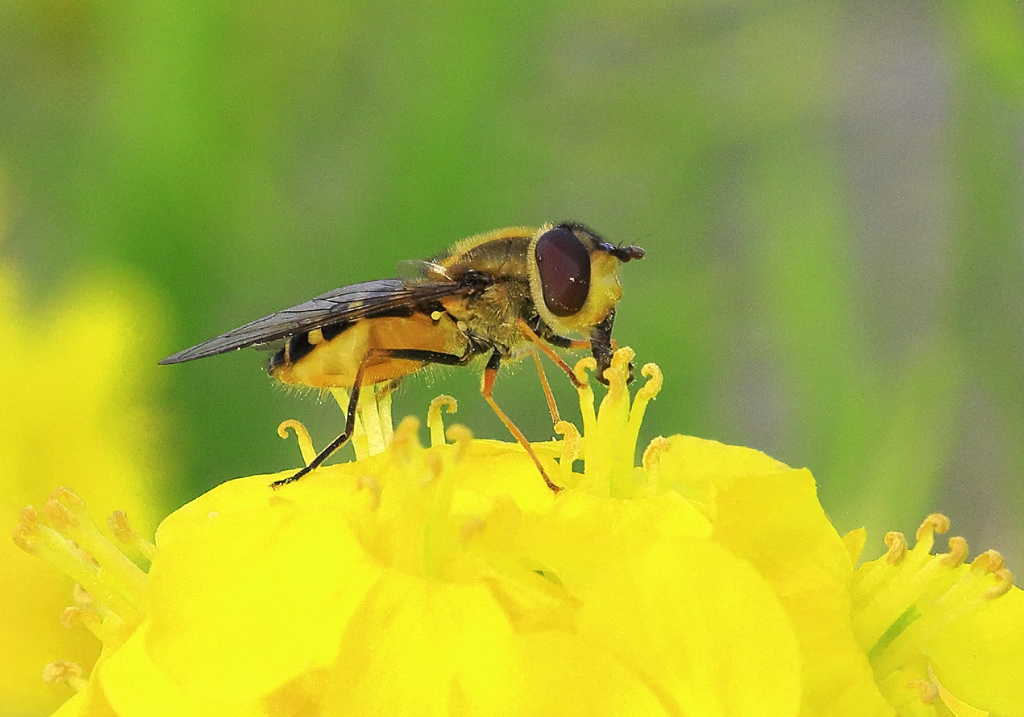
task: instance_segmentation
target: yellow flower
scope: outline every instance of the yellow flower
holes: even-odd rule
[[[144,293],[121,277],[97,276],[63,287],[53,305],[33,312],[24,308],[12,270],[0,265],[0,330],[9,348],[0,354],[0,413],[6,418],[0,436],[0,516],[6,526],[15,524],[20,507],[57,483],[72,481],[107,512],[119,505],[130,509],[142,526],[151,531],[158,519],[156,494],[160,484],[154,452],[156,423],[145,402],[151,370],[138,364],[153,338],[142,328],[153,325]],[[45,683],[39,679],[43,665],[61,656],[88,665],[100,651],[94,638],[81,627],[64,628],[57,619],[71,597],[72,581],[23,554],[8,540],[0,544],[0,574],[4,575],[0,598],[0,627],[5,655],[0,675],[0,713],[26,715],[48,714],[72,694],[65,685]]]
[[[1018,685],[1004,686],[1024,661],[986,671],[992,660],[1020,657],[1019,595],[991,556],[970,567],[935,568],[924,536],[916,558],[853,569],[862,533],[840,538],[821,510],[810,473],[785,466],[755,451],[679,436],[655,439],[634,466],[635,441],[646,406],[660,388],[661,374],[652,364],[642,368],[648,381],[631,404],[625,385],[633,352],[623,348],[608,371],[609,390],[598,411],[588,384],[580,391],[584,431],[560,422],[563,441],[534,445],[561,493],[550,493],[520,446],[472,439],[464,427],[442,428],[439,399],[427,414],[432,446],[419,445],[416,420],[407,419],[391,434],[390,405],[362,402],[355,462],[323,468],[276,492],[267,486],[276,476],[255,476],[226,483],[167,517],[150,547],[119,522],[119,532],[154,557],[147,576],[98,540],[80,500],[60,489],[42,511],[25,510],[18,541],[61,565],[97,599],[82,618],[104,642],[104,653],[90,674],[68,663],[50,667],[81,690],[60,715],[342,715],[346,714],[565,715],[967,715],[968,704],[1007,714],[1019,714]],[[302,427],[293,423],[307,461],[314,451]],[[583,383],[594,362],[585,359],[576,368]],[[86,559],[60,536],[69,537],[96,560]],[[994,614],[1010,631],[985,626]],[[973,657],[950,647],[974,645]],[[571,468],[582,457],[583,473]]]

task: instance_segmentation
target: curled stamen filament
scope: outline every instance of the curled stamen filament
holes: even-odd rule
[[[559,421],[554,426],[554,431],[563,437],[562,454],[559,461],[557,484],[567,488],[573,488],[579,481],[579,477],[573,471],[573,462],[582,456],[583,448],[582,439],[576,426],[566,421]]]
[[[308,431],[302,423],[292,418],[281,423],[278,427],[277,431],[279,436],[286,440],[288,436],[288,429],[292,430],[296,436],[304,463],[308,466],[313,460],[317,454]]]
[[[441,446],[446,444],[445,437],[445,431],[442,416],[441,408],[444,407],[449,415],[456,413],[458,405],[456,399],[451,396],[442,394],[434,398],[430,403],[427,414],[427,421],[431,439],[431,446]]]

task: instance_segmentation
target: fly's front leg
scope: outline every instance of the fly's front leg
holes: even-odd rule
[[[355,377],[346,413],[345,430],[315,457],[309,464],[291,476],[271,483],[271,487],[276,488],[296,481],[317,468],[329,457],[348,442],[353,434],[359,396],[365,368],[371,358],[384,358],[398,360],[408,360],[449,365],[465,365],[476,355],[470,350],[465,355],[461,356],[426,350],[408,349],[369,349],[361,360]]]
[[[493,397],[493,388],[501,360],[500,353],[496,349],[492,354],[484,373],[481,390],[482,395],[497,416],[516,439],[527,452],[535,464],[547,486],[555,493],[559,492],[563,489],[551,482],[538,457],[524,435],[497,404]]]
[[[583,384],[576,377],[573,371],[563,359],[525,322],[521,317],[517,322],[520,333],[542,351],[563,370],[577,389],[582,388]],[[573,341],[565,338],[565,348],[590,348],[590,342]],[[560,341],[558,345],[562,345]],[[582,344],[577,346],[574,344]]]
[[[530,354],[534,360],[549,409],[553,424],[557,424],[560,420],[558,408],[552,391],[541,361],[539,353],[536,347],[531,345],[523,348],[517,349],[512,352],[512,358],[517,359],[524,354]]]

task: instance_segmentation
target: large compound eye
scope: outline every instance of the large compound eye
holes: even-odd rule
[[[547,307],[555,316],[564,317],[578,313],[584,305],[588,296],[591,274],[590,256],[586,248],[570,229],[563,227],[556,227],[543,234],[537,241],[535,253],[544,301]]]

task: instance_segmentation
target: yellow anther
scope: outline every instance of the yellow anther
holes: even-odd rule
[[[457,412],[457,401],[452,397],[448,395],[439,395],[433,399],[430,403],[427,414],[427,422],[431,440],[431,446],[438,446],[445,445],[445,433],[441,410],[443,406],[449,415],[453,414]]]
[[[660,460],[662,455],[670,449],[671,443],[668,439],[662,436],[658,436],[651,441],[645,450],[642,459],[642,465],[646,472],[653,477],[657,477],[660,466]]]
[[[459,532],[459,539],[461,544],[465,546],[475,539],[484,534],[487,525],[485,520],[479,516],[473,516],[461,525]]]
[[[624,347],[615,351],[612,358],[610,367],[604,371],[603,377],[608,383],[610,397],[617,397],[625,393],[626,389],[626,385],[629,375],[629,368],[630,362],[636,353],[630,348]]]
[[[55,490],[48,501],[44,504],[42,510],[49,525],[55,530],[60,533],[66,533],[72,530],[79,525],[78,517],[69,508],[54,497],[58,492]]]
[[[355,484],[357,490],[365,490],[371,497],[370,505],[373,510],[379,508],[380,504],[382,489],[378,481],[372,475],[365,475],[358,479]]]
[[[98,605],[94,596],[80,584],[76,583],[72,589],[72,597],[76,606],[85,610],[95,610]]]
[[[98,613],[77,607],[68,607],[63,612],[60,619],[61,624],[66,627],[71,628],[80,622],[105,644],[111,644],[120,637],[116,632],[117,627],[112,630],[110,625],[106,624]]]
[[[614,351],[611,362],[611,367],[618,371],[624,376],[628,376],[629,365],[635,356],[635,351],[629,347],[623,347]]]
[[[317,454],[308,431],[302,423],[294,419],[290,419],[280,423],[277,430],[279,436],[286,440],[288,436],[288,428],[293,431],[297,439],[303,460],[306,465],[310,464]]]
[[[60,623],[65,627],[71,628],[78,622],[82,620],[82,616],[87,613],[79,607],[66,607],[62,613],[60,619]]]
[[[939,691],[936,685],[928,680],[918,679],[910,681],[907,685],[908,688],[917,690],[919,694],[919,698],[922,703],[929,705],[935,703],[939,696]]]
[[[890,565],[897,565],[901,562],[907,553],[908,545],[905,537],[902,533],[895,531],[886,533],[884,540],[888,547],[888,551],[886,557],[886,562]]]
[[[921,541],[931,532],[942,534],[946,532],[950,526],[950,522],[949,518],[941,514],[935,513],[926,517],[916,532],[916,540]]]
[[[23,551],[31,555],[37,555],[41,546],[40,541],[34,538],[31,530],[25,525],[20,523],[12,530],[12,538],[15,544]]]
[[[993,575],[997,581],[996,585],[990,588],[983,593],[982,598],[986,600],[995,599],[1008,592],[1014,585],[1012,573],[1007,568],[1002,568],[993,572]]]
[[[412,459],[415,449],[419,447],[417,436],[417,432],[420,424],[419,420],[412,416],[407,416],[400,423],[398,427],[395,431],[391,445],[391,450],[393,455],[402,462],[406,462]]]
[[[108,526],[115,537],[123,543],[134,547],[147,559],[152,561],[155,554],[156,548],[154,544],[144,538],[132,528],[124,511],[116,511],[108,517]]]
[[[80,693],[86,688],[87,682],[83,677],[83,668],[78,664],[73,662],[61,661],[55,661],[45,666],[42,676],[44,681],[51,684],[55,684],[66,683]]]
[[[654,398],[659,394],[663,384],[663,374],[658,365],[653,363],[648,363],[643,366],[640,374],[649,379],[637,393],[634,401],[642,399],[648,401]]]
[[[50,493],[49,500],[58,502],[64,506],[69,510],[84,516],[86,507],[85,502],[75,493],[69,488],[63,486],[59,486]]]
[[[994,573],[1001,569],[1005,566],[1005,561],[1002,556],[998,551],[990,549],[982,553],[972,561],[972,569],[981,571]]]
[[[957,536],[949,538],[949,544],[950,552],[940,557],[940,559],[943,565],[950,568],[957,567],[965,561],[969,553],[967,541],[963,537]]]
[[[588,372],[596,371],[597,367],[596,360],[591,356],[582,358],[578,361],[573,369],[574,375],[581,384],[589,384],[589,379]]]
[[[453,455],[454,460],[458,461],[463,457],[473,437],[471,430],[467,427],[461,424],[453,424],[446,432],[447,438],[455,444],[456,448]]]
[[[38,522],[38,514],[34,506],[29,505],[21,509],[19,513],[19,523],[24,526],[29,530],[34,530]]]

